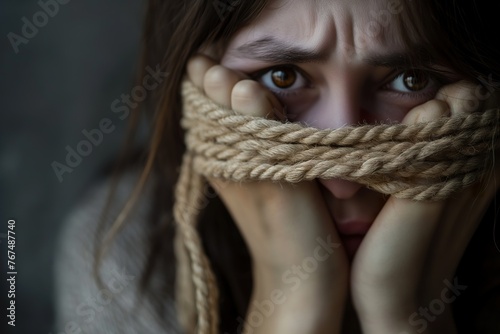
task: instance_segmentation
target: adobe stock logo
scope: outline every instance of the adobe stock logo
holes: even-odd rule
[[[237,334],[253,334],[255,330],[263,325],[267,318],[271,317],[280,305],[284,304],[287,300],[296,291],[300,288],[302,284],[308,280],[324,261],[328,260],[329,258],[341,244],[332,242],[331,234],[324,238],[316,237],[317,245],[311,255],[302,259],[301,263],[293,265],[282,273],[281,277],[283,285],[287,289],[275,289],[270,293],[269,297],[262,300],[254,300],[252,309],[247,315],[245,319],[240,316],[236,319],[239,325],[237,329]],[[226,331],[224,334],[228,334]]]
[[[417,333],[423,333],[428,328],[429,324],[435,321],[439,315],[440,315],[445,311],[447,306],[456,300],[468,286],[459,284],[456,276],[452,282],[446,279],[443,282],[445,286],[441,291],[440,296],[430,301],[426,308],[422,306],[415,312],[410,315],[408,319],[409,324],[414,327]],[[402,332],[398,334],[410,334],[406,332]]]
[[[45,0],[39,0],[37,3],[41,9],[33,14],[31,21],[24,15],[21,19],[23,24],[19,35],[13,32],[8,32],[7,37],[15,53],[19,53],[19,46],[22,44],[26,44],[38,34],[40,28],[42,28],[47,25],[49,21],[49,17],[52,18],[59,13],[60,5],[68,4],[70,0]]]
[[[67,317],[68,321],[64,324],[60,324],[58,330],[55,334],[72,334],[95,333],[97,323],[106,317],[105,309],[114,302],[116,307],[116,305],[121,305],[127,297],[123,298],[124,295],[130,294],[130,287],[133,286],[136,276],[129,273],[125,267],[113,267],[109,271],[107,281],[102,289],[98,290],[93,288],[87,287],[89,292],[79,297],[83,299],[75,308],[74,315],[69,312]]]
[[[71,174],[83,161],[87,157],[94,151],[94,148],[99,147],[103,142],[106,136],[112,133],[116,129],[116,125],[127,119],[134,108],[138,107],[139,103],[143,102],[154,90],[161,86],[164,80],[168,77],[168,73],[163,71],[159,64],[154,68],[147,66],[145,69],[145,74],[142,80],[142,83],[133,87],[128,94],[123,93],[111,102],[110,107],[114,117],[111,118],[105,117],[100,120],[95,128],[88,129],[84,129],[80,132],[84,136],[75,146],[66,145],[65,149],[67,153],[64,161],[60,161],[54,160],[51,164],[52,169],[59,182],[63,182],[65,174]]]

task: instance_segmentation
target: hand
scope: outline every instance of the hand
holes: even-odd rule
[[[341,325],[347,289],[348,263],[316,180],[296,184],[264,182],[235,183],[212,178],[208,180],[220,196],[233,217],[249,248],[253,262],[254,288],[248,315],[255,311],[265,318],[262,323],[257,319],[247,318],[247,333],[339,333]],[[215,102],[243,114],[265,117],[283,109],[275,96],[255,81],[248,79],[244,74],[229,70],[206,56],[199,55],[190,60],[186,69],[193,83]]]
[[[493,198],[498,188],[495,180],[500,174],[486,174],[484,182],[479,182],[453,195],[449,199],[436,202],[418,202],[390,197],[373,224],[362,243],[354,259],[352,270],[351,287],[355,306],[363,328],[363,332],[368,334],[381,333],[451,333],[456,332],[451,315],[451,307],[444,299],[449,300],[453,295],[452,289],[443,297],[442,292],[448,285],[455,285],[456,290],[460,290],[460,282],[453,276],[467,245]],[[411,110],[403,122],[408,124],[419,121],[427,121],[443,116],[467,112],[468,101],[475,87],[470,83],[462,81],[442,88],[434,99]],[[430,314],[430,320],[416,322],[422,316],[414,317],[414,322],[410,323],[410,316],[418,311],[420,307],[429,308],[429,303],[435,299],[442,300],[445,308],[444,313],[437,315]]]

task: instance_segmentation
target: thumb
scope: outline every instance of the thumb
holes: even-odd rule
[[[242,80],[237,83],[232,90],[231,101],[232,108],[239,113],[246,115],[271,119],[275,119],[283,121],[286,119],[284,109],[279,101],[274,94],[257,82],[256,81],[247,79],[248,80]]]
[[[450,108],[447,102],[441,100],[433,99],[415,107],[409,111],[402,121],[402,123],[407,125],[422,122],[427,122],[441,118],[450,115]]]

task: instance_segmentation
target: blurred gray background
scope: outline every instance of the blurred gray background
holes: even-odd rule
[[[53,305],[53,262],[58,233],[65,218],[92,183],[102,176],[102,171],[118,154],[126,124],[111,111],[111,102],[123,93],[130,93],[136,71],[145,1],[138,0],[78,1],[59,0],[58,12],[50,16],[36,13],[43,11],[41,3],[53,3],[57,0],[2,0],[0,4],[1,61],[0,74],[1,119],[0,124],[0,227],[1,299],[0,333],[56,333],[53,329],[54,314]],[[114,131],[104,135],[102,142],[69,173],[63,174],[61,183],[51,165],[54,160],[65,164],[67,144],[74,149],[84,137],[82,131],[96,129],[103,118],[110,118],[115,127]],[[15,219],[17,283],[16,290],[16,328],[6,325],[7,289],[5,276],[7,271],[7,249],[6,236],[8,219]],[[38,19],[38,31],[18,45],[16,51],[8,37],[10,32],[23,38],[24,17],[31,23]]]

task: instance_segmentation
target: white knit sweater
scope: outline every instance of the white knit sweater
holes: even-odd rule
[[[106,202],[110,181],[96,187],[86,196],[77,210],[70,215],[61,234],[55,274],[56,298],[56,333],[113,333],[126,334],[139,333],[143,334],[180,333],[176,318],[173,299],[158,295],[146,297],[138,292],[138,287],[142,270],[146,260],[147,226],[147,215],[150,208],[150,188],[146,191],[131,215],[125,227],[114,240],[107,256],[101,267],[103,287],[99,288],[94,278],[92,270],[95,232],[99,222],[101,213]],[[118,186],[115,198],[110,212],[109,219],[115,218],[130,194],[136,181],[137,173],[130,173],[125,176]],[[162,278],[157,274],[152,277],[152,285],[160,287]],[[158,306],[163,306],[165,311],[163,315],[158,315]],[[172,265],[175,259],[168,259]]]

